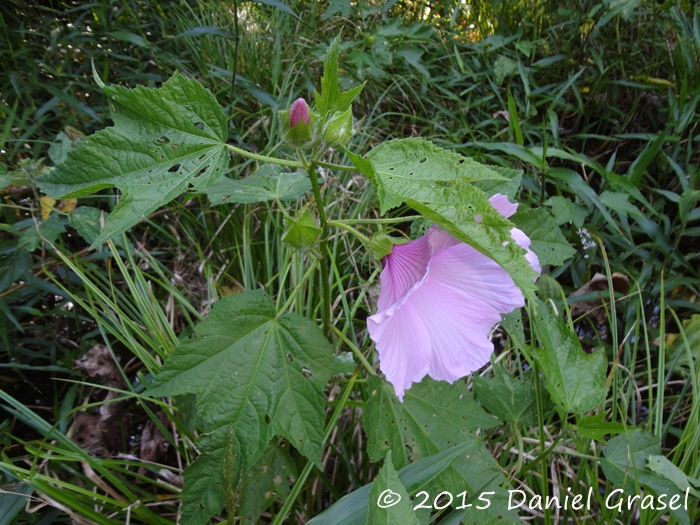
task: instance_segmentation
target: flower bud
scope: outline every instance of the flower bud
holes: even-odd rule
[[[309,112],[309,108],[304,98],[299,98],[291,105],[289,115],[290,128],[293,127],[298,123],[303,120],[308,127],[310,121]]]

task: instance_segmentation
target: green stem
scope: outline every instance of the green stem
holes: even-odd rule
[[[411,216],[391,218],[377,219],[350,219],[333,221],[336,225],[345,224],[387,224],[398,223],[415,220],[423,218],[420,214],[415,216]]]
[[[328,227],[328,223],[318,181],[318,177],[315,170],[316,162],[313,161],[305,166],[311,182],[320,222],[321,232],[319,244],[320,250],[320,259],[322,287],[322,318],[324,335],[327,337],[329,333],[331,314],[331,294],[329,274],[328,251],[327,247]],[[301,156],[302,160],[305,157]]]
[[[293,488],[280,511],[275,517],[271,525],[281,525],[287,516],[300,493],[314,465],[313,461],[309,461],[299,476]],[[348,383],[338,404],[325,429],[323,439],[323,445],[327,442],[344,408],[353,389],[359,373],[359,365]],[[319,469],[324,468],[320,464]]]
[[[245,157],[257,160],[261,162],[267,162],[287,166],[302,168],[304,167],[304,164],[298,161],[287,160],[275,158],[257,154],[250,152],[229,144],[226,144],[226,147],[230,150],[235,152]]]
[[[331,324],[330,329],[350,348],[370,374],[376,376],[377,374],[373,367],[367,360],[361,351],[335,326]]]
[[[364,235],[354,228],[340,221],[329,221],[328,224],[329,226],[333,226],[344,229],[352,233],[362,241],[365,243],[369,243],[370,239]]]
[[[358,170],[353,166],[338,165],[336,164],[323,162],[321,161],[317,161],[316,164],[324,168],[337,170],[344,171],[348,171],[357,172]]]

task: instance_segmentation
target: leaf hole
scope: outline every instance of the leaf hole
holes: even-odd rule
[[[202,160],[206,155],[207,154],[202,154],[199,158],[198,156],[198,160]]]
[[[394,167],[390,167],[389,170],[390,171],[394,171],[395,168]]]
[[[420,164],[422,164],[426,162],[427,160],[427,158],[425,157],[420,160],[419,161]]]
[[[168,171],[168,172],[173,173],[177,172],[180,168],[181,166],[182,165],[178,163],[178,164],[173,165]]]
[[[287,353],[286,356],[287,361],[289,362],[293,362],[294,360],[294,359],[290,353]]]
[[[463,163],[464,165],[464,163],[466,159],[463,158],[459,160],[456,164],[457,166],[461,166]]]
[[[193,122],[194,126],[199,129],[202,130],[204,129],[204,126],[202,122]]]
[[[481,214],[477,214],[476,218],[475,219],[477,223],[480,223],[482,220],[482,218]]]
[[[169,138],[166,136],[162,136],[156,140],[158,141],[156,142],[163,143],[169,143],[171,142]]]

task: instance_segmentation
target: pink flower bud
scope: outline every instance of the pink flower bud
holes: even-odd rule
[[[309,109],[307,104],[304,98],[298,98],[291,106],[289,115],[290,121],[290,127],[293,127],[302,120],[309,126]]]

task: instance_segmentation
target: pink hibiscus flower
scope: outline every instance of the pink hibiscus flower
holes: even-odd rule
[[[384,268],[380,276],[381,288],[377,313],[368,318],[368,331],[379,353],[381,369],[401,400],[406,389],[427,375],[437,380],[452,382],[480,368],[488,362],[494,346],[488,338],[489,332],[503,315],[525,305],[522,293],[505,270],[491,259],[434,225],[423,237],[409,243],[394,246],[392,252],[383,259]],[[530,240],[520,229],[512,228],[510,237],[527,251],[526,259],[539,274],[541,270],[537,257],[529,248]],[[489,199],[496,211],[509,218],[518,208],[503,195],[498,194]]]

